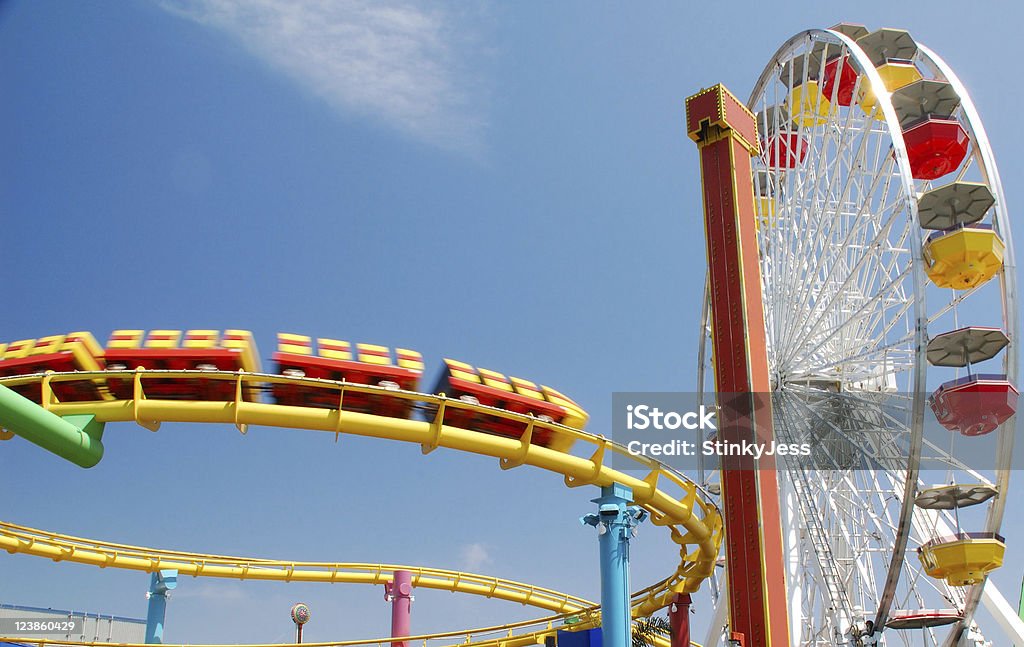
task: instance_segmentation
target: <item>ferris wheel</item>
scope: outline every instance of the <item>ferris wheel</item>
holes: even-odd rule
[[[761,152],[753,161],[753,182],[775,437],[784,443],[809,443],[817,449],[811,456],[781,458],[779,471],[790,629],[793,645],[1006,645],[1016,617],[985,579],[1002,561],[1006,541],[999,533],[1007,502],[1017,390],[1017,312],[1013,251],[1006,203],[989,141],[969,94],[947,63],[905,31],[841,25],[797,34],[779,48],[757,80],[747,106],[756,116]],[[709,314],[705,307],[698,369],[701,392],[712,365]],[[710,638],[722,629],[724,597],[716,586],[719,613]],[[985,622],[974,614],[983,601],[988,608]]]

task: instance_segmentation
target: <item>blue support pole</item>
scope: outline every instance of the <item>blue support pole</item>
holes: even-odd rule
[[[599,535],[600,568],[601,576],[602,647],[631,647],[631,623],[629,577],[629,539],[635,532],[634,528],[647,517],[647,512],[637,506],[627,506],[632,497],[631,489],[618,483],[602,487],[602,496],[592,501],[598,504],[598,513],[587,514],[580,520],[582,524],[596,527]]]
[[[145,644],[162,644],[168,592],[176,588],[178,570],[160,570],[152,574],[149,590],[147,594],[148,602],[145,636]]]

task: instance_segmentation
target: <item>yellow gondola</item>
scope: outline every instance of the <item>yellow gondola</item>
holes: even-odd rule
[[[930,541],[918,549],[918,556],[928,576],[946,580],[952,586],[963,586],[976,584],[982,582],[988,573],[1002,565],[1005,551],[1004,538],[996,533],[987,532],[983,533],[963,533]]]
[[[939,288],[969,289],[988,281],[1002,268],[1005,245],[1001,238],[987,225],[972,225],[948,231],[936,232],[929,236],[924,246],[924,255],[929,279]]]
[[[830,102],[821,91],[817,80],[809,80],[793,88],[787,100],[786,105],[794,123],[807,128],[826,122],[830,110]]]
[[[892,92],[922,79],[922,75],[913,62],[906,60],[891,59],[876,68],[887,91]],[[877,100],[875,92],[869,81],[861,84],[859,104],[865,114],[871,115],[877,104]],[[874,115],[877,120],[884,120],[884,115],[880,109]]]

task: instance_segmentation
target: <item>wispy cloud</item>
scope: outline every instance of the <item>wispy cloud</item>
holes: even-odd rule
[[[443,10],[391,0],[158,0],[167,11],[228,34],[255,55],[345,113],[376,119],[419,140],[445,148],[473,152],[479,147],[483,120],[478,111],[479,97],[471,96],[471,83],[456,45],[467,42],[465,24],[456,24],[456,16]]]
[[[491,564],[493,561],[485,545],[478,543],[462,545],[460,557],[463,569],[467,571],[477,571],[482,567]]]

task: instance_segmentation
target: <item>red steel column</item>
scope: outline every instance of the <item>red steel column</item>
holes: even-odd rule
[[[676,594],[669,608],[669,621],[671,628],[671,647],[691,647],[690,634],[690,614],[691,598],[690,594]]]
[[[773,439],[766,346],[750,157],[759,153],[756,122],[751,112],[720,84],[686,99],[687,133],[697,143],[700,153],[711,300],[714,364],[719,413],[719,442],[768,444]],[[778,484],[773,457],[722,456],[722,495],[726,535],[726,552],[731,631],[742,635],[743,647],[790,647]]]

